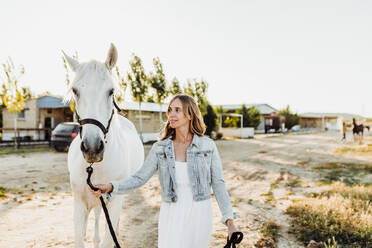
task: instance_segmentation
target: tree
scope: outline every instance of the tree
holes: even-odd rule
[[[184,84],[183,91],[184,93],[194,98],[195,98],[196,94],[195,91],[194,86],[190,80],[187,80],[187,82],[185,86]]]
[[[223,123],[225,127],[241,127],[239,126],[240,122],[240,117],[236,116],[231,116],[227,115],[224,120]],[[237,110],[234,112],[238,114],[240,112]]]
[[[193,81],[187,80],[187,84],[184,88],[184,93],[185,93],[193,97],[197,102],[202,115],[204,116],[206,114],[207,110],[206,111],[207,106],[209,103],[206,96],[208,87],[208,83],[207,82],[203,80],[199,81],[195,79]]]
[[[239,111],[240,115],[241,113],[243,117],[243,127],[250,127],[250,117],[248,111],[248,110],[245,105],[246,104],[242,104],[242,106],[240,110]],[[239,121],[239,125],[241,125],[240,123],[241,119]]]
[[[259,125],[261,121],[261,115],[258,109],[257,109],[253,106],[247,109],[245,104],[242,104],[241,108],[238,111],[239,114],[242,114],[243,118],[243,127],[250,127],[257,128]],[[238,124],[238,126],[242,125],[240,123],[241,119],[240,118],[237,124]]]
[[[292,113],[292,110],[291,112],[290,108],[288,104],[285,109],[280,110],[278,114],[284,117],[285,117],[285,126],[287,129],[291,129],[294,126],[299,124],[299,117],[297,113]]]
[[[8,110],[14,114],[14,119],[15,141],[15,148],[17,149],[18,146],[16,134],[17,134],[17,119],[18,113],[24,109],[25,101],[26,101],[25,94],[29,91],[25,88],[19,88],[18,84],[19,82],[19,78],[25,74],[24,65],[20,65],[18,69],[15,66],[10,56],[7,61],[2,64],[2,70],[0,76],[0,81],[2,90],[0,94],[2,102]]]
[[[153,95],[149,100],[148,98],[148,102],[152,101],[158,103],[160,108],[159,114],[159,118],[160,124],[161,126],[163,121],[162,116],[161,106],[160,104],[163,104],[165,99],[168,95],[169,93],[167,90],[167,83],[164,72],[163,71],[163,67],[158,57],[153,59],[153,63],[155,70],[154,74],[151,71],[148,80],[150,85],[155,91],[155,98]]]
[[[261,114],[259,110],[253,106],[248,109],[249,122],[249,126],[252,127],[257,128],[261,122],[262,115]]]
[[[173,96],[179,94],[183,93],[182,92],[182,89],[180,85],[179,80],[175,77],[171,80],[170,87],[168,89],[168,93]]]
[[[145,99],[147,99],[148,87],[147,76],[146,74],[140,58],[134,54],[131,56],[133,56],[129,63],[130,65],[131,71],[127,73],[127,79],[131,86],[131,91],[134,102],[135,101],[139,102],[140,124],[140,137],[143,142],[142,131],[142,120],[141,107],[141,103]]]
[[[208,87],[208,83],[207,82],[203,80],[199,81],[194,80],[195,93],[201,113],[204,114],[206,113],[206,107],[209,103],[206,96]]]
[[[216,128],[217,124],[216,122],[217,116],[213,109],[211,105],[207,105],[207,113],[203,116],[204,122],[207,128],[206,129],[206,134],[210,136],[211,136],[212,130],[213,132]]]
[[[131,55],[133,56],[129,63],[130,65],[131,71],[127,73],[127,78],[129,85],[130,83],[131,89],[132,97],[134,101],[141,102],[147,98],[148,91],[148,87],[147,76],[145,72],[145,70],[142,64],[142,60],[137,56],[135,54]]]
[[[120,70],[118,66],[115,66],[115,70],[116,74],[114,75],[114,79],[117,80],[120,90],[121,91],[117,93],[115,97],[117,102],[122,102],[125,100],[125,96],[128,84],[128,83],[125,79],[125,78]]]
[[[149,85],[155,90],[155,97],[154,99],[156,103],[163,104],[164,100],[168,95],[167,87],[167,83],[164,72],[163,71],[163,67],[158,57],[153,59],[153,64],[155,69],[155,73],[150,72],[150,75],[148,81],[149,81]]]

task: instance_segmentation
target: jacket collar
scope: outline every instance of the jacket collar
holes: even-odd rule
[[[200,141],[201,137],[196,134],[194,134],[193,137],[192,141],[190,145],[193,145],[199,148],[200,146]],[[173,141],[172,140],[172,136],[169,137],[159,142],[159,145],[167,145],[165,146],[171,145]]]
[[[193,135],[193,141],[192,139],[191,145],[193,145],[199,148],[200,146],[200,136],[199,136],[196,134]]]

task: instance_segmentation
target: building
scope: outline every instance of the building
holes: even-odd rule
[[[69,105],[64,103],[62,98],[54,96],[41,96],[43,97],[33,98],[26,101],[25,108],[17,116],[17,128],[20,137],[27,137],[33,140],[48,140],[50,137],[50,130],[54,129],[60,122],[70,122],[74,120],[73,114]],[[163,124],[167,119],[166,115],[167,105],[163,104],[149,103],[141,103],[142,119],[142,126],[144,141],[155,140],[159,135],[163,127]],[[139,122],[140,118],[138,102],[123,102],[118,105],[125,111],[125,117],[134,123],[138,132],[140,131],[140,126]],[[3,129],[2,140],[12,140],[14,136],[14,115],[4,108],[3,111]]]
[[[326,130],[341,130],[342,128],[342,123],[343,121],[347,122],[348,126],[350,126],[352,122],[353,117],[354,118],[358,120],[362,120],[363,118],[362,116],[353,114],[341,113],[304,113],[299,115],[300,119],[300,127],[303,128],[310,128]]]
[[[274,127],[279,126],[278,128],[281,128],[281,124],[284,120],[278,116],[278,110],[274,108],[268,104],[244,104],[247,109],[251,107],[255,107],[261,114],[262,115],[260,125],[256,128],[255,132],[259,133],[266,132],[271,129],[278,129]],[[221,105],[223,110],[228,112],[231,113],[235,113],[235,111],[241,109],[242,105],[242,104],[238,105],[236,104],[234,105]],[[218,106],[220,105],[216,106],[214,107],[220,107]]]
[[[20,137],[29,137],[29,139],[38,140],[48,140],[50,137],[50,131],[47,129],[52,129],[61,122],[69,121],[73,121],[73,114],[68,104],[63,103],[62,98],[51,96],[43,96],[36,98],[32,98],[26,101],[24,109],[16,116],[5,108],[4,107],[2,112],[3,118],[3,125],[2,140],[12,140],[14,136],[14,128],[16,124]],[[16,118],[16,123],[15,122],[15,116]]]
[[[143,139],[144,142],[156,140],[159,137],[164,125],[167,120],[167,110],[168,104],[158,104],[154,103],[142,102],[141,105],[142,127]],[[125,110],[125,117],[129,119],[135,126],[138,132],[140,132],[140,116],[139,107],[140,107],[138,102],[124,102],[119,104],[120,107]]]

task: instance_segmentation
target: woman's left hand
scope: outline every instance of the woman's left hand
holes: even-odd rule
[[[230,220],[226,220],[228,221],[226,222],[228,227],[228,238],[231,239],[231,235],[235,232],[238,232],[238,230],[235,226],[232,219],[228,219]]]

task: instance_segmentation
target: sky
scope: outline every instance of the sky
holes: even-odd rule
[[[0,6],[0,63],[4,63],[9,55],[16,65],[22,64],[25,68],[25,74],[21,79],[22,86],[29,86],[35,94],[47,91],[57,95],[64,95],[66,91],[65,74],[61,57],[61,49],[71,55],[77,50],[80,61],[105,60],[110,43],[114,43],[119,53],[117,64],[124,73],[129,70],[129,61],[133,52],[141,58],[147,71],[153,70],[152,59],[159,56],[168,80],[176,76],[183,85],[189,79],[204,79],[209,83],[208,98],[212,105],[254,103],[266,103],[278,109],[289,105],[293,111],[300,113],[309,112],[346,112],[372,117],[372,1],[312,0],[273,1],[269,0],[196,0],[180,1],[176,0],[128,1],[80,1],[76,0],[52,1],[34,1],[2,0]]]

